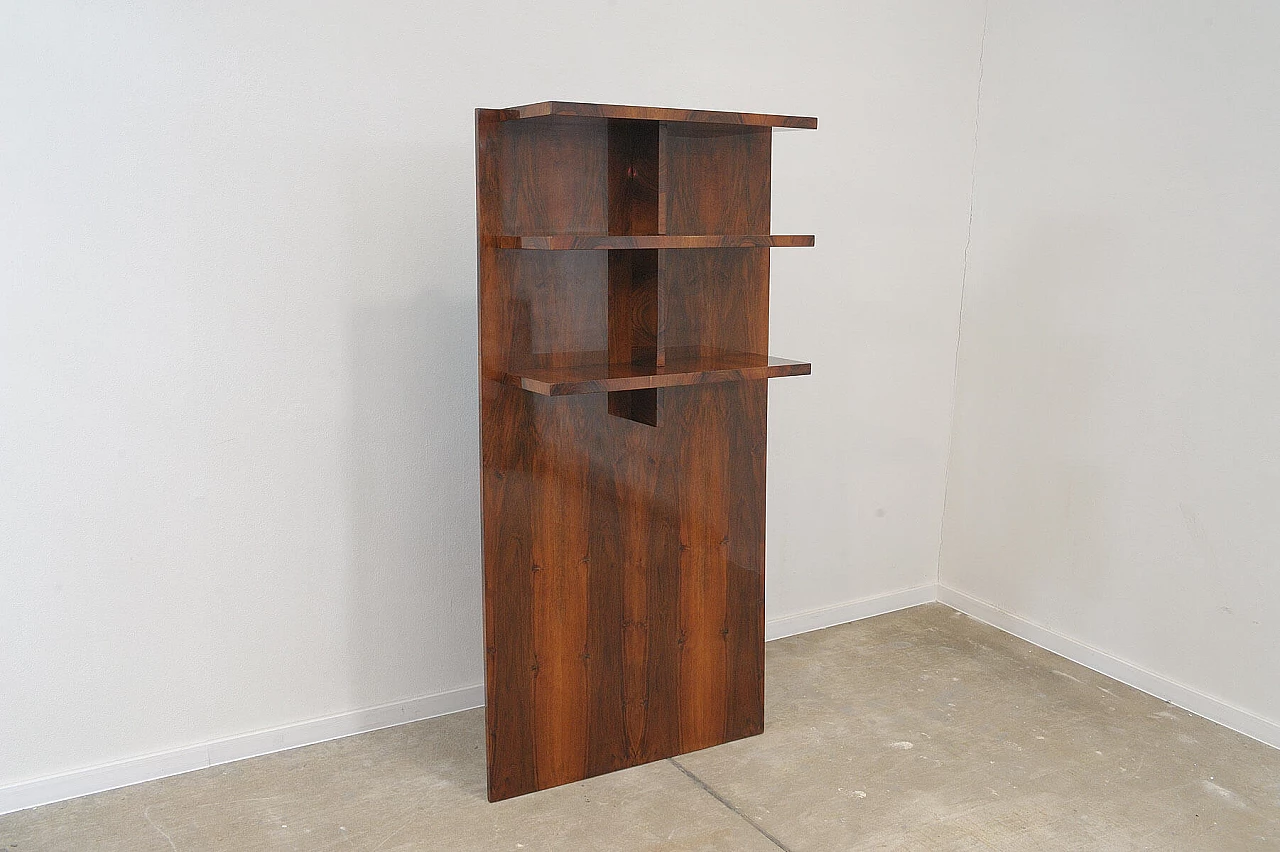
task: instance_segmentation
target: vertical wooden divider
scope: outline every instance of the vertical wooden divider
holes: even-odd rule
[[[655,368],[665,364],[664,328],[665,308],[658,272],[662,251],[654,250],[610,250],[609,255],[609,362]],[[608,125],[608,210],[610,235],[658,234],[659,129],[655,122],[610,119]],[[661,388],[609,393],[609,414],[654,427],[659,425],[662,396]]]
[[[663,252],[659,250],[610,250],[609,255],[609,321],[608,342],[610,363],[625,364],[654,368],[665,364],[665,348],[663,337],[665,322],[665,302],[660,285],[659,266]],[[658,426],[662,399],[661,389],[608,393],[610,414],[652,426]]]

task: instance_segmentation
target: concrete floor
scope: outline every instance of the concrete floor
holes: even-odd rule
[[[493,805],[484,800],[483,711],[476,710],[241,762],[0,817],[0,850],[171,852],[175,850],[571,850],[732,850],[742,852],[830,850],[1280,850],[1280,752],[1232,732],[935,604],[768,644],[766,733],[756,738]]]

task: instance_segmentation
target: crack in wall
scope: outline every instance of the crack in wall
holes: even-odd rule
[[[975,107],[966,239],[963,255],[955,344],[952,393],[949,422],[947,456],[944,471],[944,488],[939,535],[938,555],[935,576],[935,583],[942,583],[942,564],[953,449],[956,426],[956,415],[960,374],[960,360],[966,291],[972,242],[980,132],[982,89],[985,66],[985,47],[988,33],[990,0],[984,0],[982,26],[979,44],[975,93]]]

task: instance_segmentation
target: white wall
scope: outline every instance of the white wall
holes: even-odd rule
[[[934,581],[941,512],[981,11],[976,2],[738,3],[258,3],[73,3],[62,0],[0,8],[0,666],[0,783],[22,804],[31,779],[473,685],[481,681],[474,280],[473,109],[555,98],[819,114],[821,131],[776,134],[775,225],[778,232],[817,232],[817,249],[774,252],[773,350],[816,363],[813,377],[774,382],[769,473],[769,618],[775,619]],[[1204,530],[1219,519],[1193,503]]]
[[[1028,3],[999,0],[991,4],[981,107],[973,239],[966,287],[941,579],[946,585],[1164,680],[1224,703],[1215,714],[1280,743],[1280,426],[1280,15],[1275,2],[1174,4],[1163,2]]]

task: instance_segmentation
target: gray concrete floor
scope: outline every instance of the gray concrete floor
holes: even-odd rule
[[[766,730],[762,736],[493,805],[484,800],[483,711],[471,711],[219,767],[0,817],[0,850],[158,850],[400,850],[734,850],[740,852],[831,850],[1280,850],[1280,752],[934,604],[768,644]]]

